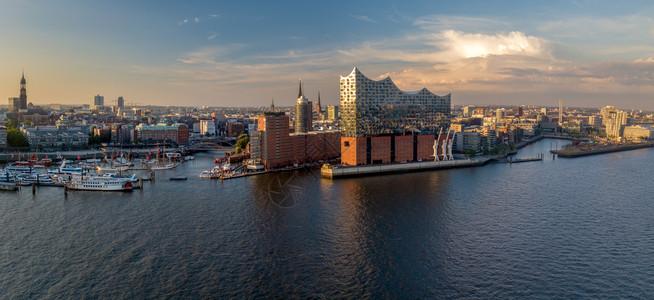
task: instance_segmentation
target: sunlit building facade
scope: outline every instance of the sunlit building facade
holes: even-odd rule
[[[340,78],[340,98],[341,146],[341,163],[349,165],[356,165],[426,160],[434,159],[434,147],[435,135],[449,127],[451,107],[451,94],[444,96],[439,96],[432,93],[425,88],[415,92],[405,92],[400,90],[389,77],[378,81],[371,80],[355,68],[348,76]]]
[[[451,101],[451,94],[440,96],[434,94],[425,88],[415,92],[405,92],[400,90],[389,77],[378,81],[370,80],[356,68],[348,76],[340,78],[340,112],[342,135],[351,137],[390,134],[402,134],[408,132],[418,132],[422,134],[437,134],[441,128],[447,128],[450,119]]]

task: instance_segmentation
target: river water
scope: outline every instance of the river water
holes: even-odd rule
[[[643,149],[574,159],[555,159],[548,155],[544,161],[513,164],[494,163],[484,167],[333,180],[321,179],[318,170],[271,174],[221,181],[195,177],[203,170],[212,168],[214,154],[206,153],[174,170],[158,172],[155,182],[145,182],[143,190],[130,193],[70,192],[65,196],[62,188],[39,187],[34,196],[29,188],[17,193],[0,193],[0,298],[258,298],[343,298],[579,298],[654,298],[654,187],[653,172],[654,150]],[[564,142],[547,139],[521,149],[518,156],[534,156]],[[188,182],[168,181],[169,176],[189,175]]]

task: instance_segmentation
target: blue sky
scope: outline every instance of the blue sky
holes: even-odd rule
[[[425,87],[438,94],[452,93],[454,104],[505,104],[556,105],[561,98],[566,105],[598,107],[611,104],[621,107],[654,110],[654,5],[644,1],[554,1],[533,3],[529,1],[130,1],[65,1],[2,1],[0,13],[0,97],[17,96],[20,73],[25,68],[30,100],[37,104],[58,103],[87,103],[90,96],[99,93],[105,96],[107,103],[121,95],[132,103],[166,105],[199,105],[222,106],[268,105],[273,97],[277,105],[290,105],[295,101],[298,78],[302,78],[307,96],[314,101],[319,90],[323,103],[338,104],[338,75],[347,75],[355,65],[370,78],[379,79],[389,75],[404,91]]]

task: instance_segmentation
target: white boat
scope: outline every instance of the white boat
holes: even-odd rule
[[[16,181],[20,182],[22,184],[52,184],[55,182],[54,181],[50,176],[37,173],[35,174],[29,174],[19,175],[16,177]]]
[[[59,168],[54,169],[50,169],[48,170],[48,174],[69,175],[77,175],[82,174],[83,170],[82,168],[76,167],[72,167],[68,166],[68,168],[63,161]]]
[[[169,153],[165,153],[165,157],[169,159],[173,159],[178,160],[182,158],[181,154],[180,153],[168,152]]]
[[[10,165],[5,168],[5,171],[16,173],[33,173],[33,168],[28,166],[22,166],[14,165]]]
[[[124,171],[128,169],[130,167],[128,166],[116,166],[112,167],[110,166],[104,167],[98,166],[96,167],[98,172],[113,172]]]
[[[202,171],[198,176],[198,177],[203,178],[210,178],[212,177],[212,173],[210,171],[206,170],[204,171]]]
[[[15,175],[10,172],[4,171],[0,171],[0,182],[15,182]]]
[[[152,170],[163,170],[176,168],[178,165],[178,163],[173,163],[169,164],[157,166],[153,166],[149,168]]]
[[[133,182],[138,182],[138,178],[135,174],[129,175],[122,175],[115,173],[105,173],[99,176],[103,177],[110,178],[124,179]]]
[[[133,188],[133,183],[129,180],[125,178],[117,178],[106,176],[90,176],[74,175],[71,179],[66,185],[67,188],[73,190],[102,191],[131,191]]]

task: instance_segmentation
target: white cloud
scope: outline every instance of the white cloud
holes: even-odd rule
[[[377,23],[377,21],[367,16],[363,15],[349,15],[352,17],[359,20],[372,23]]]
[[[199,23],[200,21],[198,17],[196,17],[193,19],[195,23]]]
[[[359,66],[364,73],[372,78],[391,76],[402,90],[414,90],[425,87],[439,94],[452,92],[457,102],[476,103],[480,98],[466,98],[460,95],[490,95],[520,95],[524,98],[512,98],[499,103],[522,103],[537,104],[533,101],[549,101],[553,93],[564,99],[568,95],[587,98],[578,105],[592,106],[596,103],[587,99],[610,99],[609,95],[632,95],[638,99],[647,93],[654,94],[654,75],[651,71],[653,50],[647,46],[634,46],[633,51],[644,51],[640,59],[632,58],[630,62],[606,61],[599,63],[564,60],[554,56],[553,47],[566,46],[546,38],[509,28],[508,23],[480,18],[431,16],[420,19],[413,24],[416,28],[411,34],[361,42],[353,46],[330,50],[316,48],[312,50],[291,48],[271,53],[246,55],[245,45],[202,48],[182,55],[169,71],[169,83],[176,86],[197,87],[227,91],[237,86],[265,86],[274,91],[296,80],[299,73],[304,78],[325,82],[335,80],[335,74],[345,74],[354,66]],[[350,16],[368,22],[376,22],[365,16]],[[207,39],[211,40],[217,36],[212,32]],[[480,25],[484,30],[476,30]],[[605,47],[603,51],[613,51]],[[496,96],[495,100],[503,101]]]
[[[184,20],[177,23],[179,25],[183,25],[188,23],[189,21],[188,19],[184,19]]]
[[[208,40],[212,40],[216,38],[217,34],[218,33],[211,33],[207,38]]]
[[[209,17],[212,18],[216,18],[220,17],[220,14],[217,14],[213,13],[215,14],[210,14]]]
[[[521,32],[515,31],[490,35],[475,33],[467,33],[451,30],[446,30],[436,35],[440,41],[446,43],[446,47],[462,56],[466,58],[475,57],[485,57],[491,55],[514,55],[541,56],[547,52],[543,45],[547,42],[544,39],[532,36],[528,36]]]

